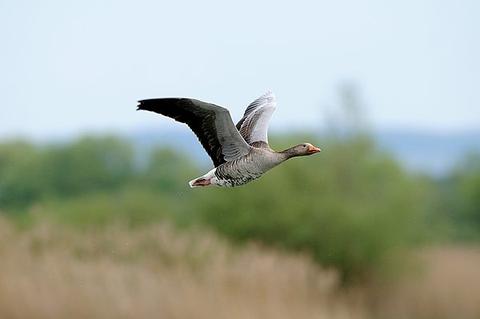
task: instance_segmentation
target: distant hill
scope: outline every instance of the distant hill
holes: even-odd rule
[[[440,176],[449,172],[468,152],[480,152],[480,131],[442,134],[423,131],[403,130],[382,130],[374,132],[373,136],[380,148],[392,154],[409,170]],[[194,135],[190,131],[181,129],[177,130],[146,129],[130,133],[129,138],[144,151],[156,145],[163,145],[175,148],[189,154],[208,165],[208,158]]]
[[[470,152],[480,152],[480,131],[467,132],[443,134],[436,133],[395,130],[386,130],[375,133],[374,136],[380,147],[390,152],[395,156],[409,169],[424,172],[435,175],[443,175],[455,167],[464,156]]]

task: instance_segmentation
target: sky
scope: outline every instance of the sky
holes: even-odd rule
[[[355,85],[369,122],[375,128],[401,128],[448,132],[480,129],[480,1],[373,1],[208,1],[44,1],[0,0],[0,138],[19,136],[36,139],[69,136],[90,132],[128,131],[153,127],[176,128],[175,123],[146,112],[135,112],[137,99],[179,96],[194,97],[230,108],[234,120],[239,118],[247,104],[269,89],[276,94],[278,107],[270,125],[275,129],[314,127],[322,126],[329,114],[337,112],[339,88],[346,83]]]

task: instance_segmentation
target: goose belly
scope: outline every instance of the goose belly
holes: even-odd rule
[[[255,165],[249,165],[248,166],[249,162],[228,162],[219,166],[215,171],[215,175],[212,179],[212,184],[223,187],[232,187],[239,186],[243,185],[260,177],[264,172],[260,168]]]

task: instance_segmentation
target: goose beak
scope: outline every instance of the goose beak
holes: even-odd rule
[[[321,149],[312,145],[310,147],[309,145],[308,152],[307,150],[308,154],[312,154],[317,153],[321,151]]]

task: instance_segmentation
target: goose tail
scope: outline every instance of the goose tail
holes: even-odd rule
[[[189,181],[189,186],[192,188],[199,187],[203,187],[213,185],[212,180],[215,175],[214,174],[216,169],[213,169],[206,174],[197,178],[193,179],[194,180]]]

